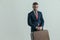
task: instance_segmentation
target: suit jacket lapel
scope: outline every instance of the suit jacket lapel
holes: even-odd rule
[[[36,15],[35,17],[34,11],[32,11],[33,13],[32,14],[34,19],[36,20]],[[38,21],[39,19],[39,11],[38,13]]]
[[[33,12],[32,15],[35,20],[36,18],[36,17],[34,13],[34,11],[31,12]]]

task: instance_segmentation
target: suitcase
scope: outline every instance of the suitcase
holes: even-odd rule
[[[40,31],[35,31],[34,34],[34,40],[50,40],[48,30],[44,30]]]

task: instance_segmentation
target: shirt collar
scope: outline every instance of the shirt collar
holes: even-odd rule
[[[33,9],[33,11],[35,15],[35,11]],[[38,11],[37,12],[38,14]]]

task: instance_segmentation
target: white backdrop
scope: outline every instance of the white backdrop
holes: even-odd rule
[[[28,13],[32,10],[32,2],[33,4],[34,0],[0,0],[0,40],[31,40],[30,35],[30,28],[27,24],[27,17]],[[39,10],[42,11],[45,22],[44,29],[47,29],[49,32],[50,40],[60,40],[60,31],[59,33],[60,27],[60,17],[59,19],[60,15],[60,0],[37,0],[35,1],[39,3]]]

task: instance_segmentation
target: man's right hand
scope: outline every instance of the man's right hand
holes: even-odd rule
[[[40,30],[40,28],[38,27],[35,28],[38,30]]]

